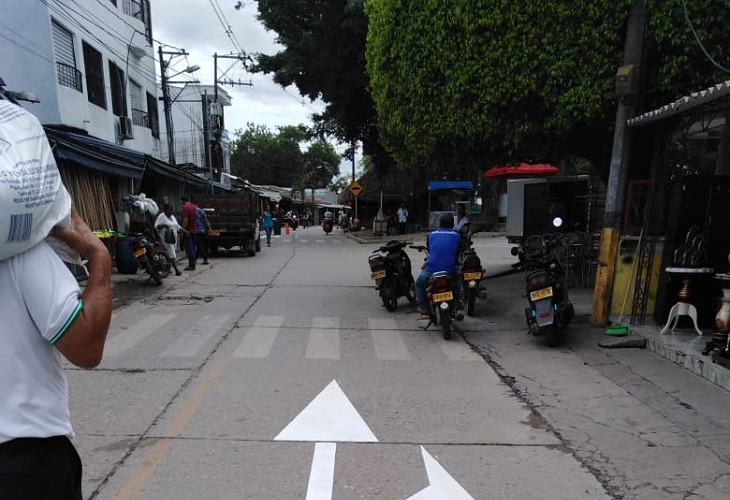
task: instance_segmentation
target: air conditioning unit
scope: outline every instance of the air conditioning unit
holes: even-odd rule
[[[131,117],[121,116],[119,118],[119,134],[122,139],[134,139],[133,130],[133,123]]]

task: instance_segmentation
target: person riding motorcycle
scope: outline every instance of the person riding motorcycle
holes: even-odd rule
[[[428,233],[426,245],[428,249],[428,256],[421,272],[416,280],[417,311],[423,315],[428,314],[428,302],[426,291],[429,279],[433,273],[440,271],[447,271],[456,281],[456,259],[461,237],[459,233],[453,230],[454,216],[447,214],[440,216],[439,228]],[[458,286],[454,288],[458,295]]]

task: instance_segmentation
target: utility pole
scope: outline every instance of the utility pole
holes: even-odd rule
[[[216,112],[220,111],[219,117],[216,123],[212,128],[212,139],[206,134],[206,150],[210,154],[211,176],[211,182],[212,184],[213,165],[216,166],[215,170],[222,171],[224,166],[223,155],[223,149],[220,143],[222,131],[224,128],[223,106],[218,106],[218,85],[221,84],[247,86],[253,86],[251,82],[234,81],[230,79],[224,79],[225,73],[219,78],[218,71],[218,59],[232,59],[241,61],[245,64],[250,58],[246,53],[222,55],[214,53],[214,91],[213,102],[216,106]],[[211,143],[215,143],[217,147],[210,152]],[[212,117],[209,109],[204,112],[207,116]]]
[[[210,128],[209,123],[210,119],[209,108],[209,101],[207,91],[205,91],[202,97],[202,108],[203,126],[204,144],[205,162],[209,172],[209,183],[210,193],[213,194],[213,169],[211,160],[210,141]]]
[[[168,163],[176,165],[175,151],[173,122],[171,114],[171,106],[172,102],[169,95],[169,83],[182,83],[186,84],[191,82],[172,82],[168,80],[167,71],[170,63],[164,59],[167,54],[171,58],[175,56],[185,56],[189,55],[185,50],[175,51],[164,51],[161,45],[158,49],[161,78],[162,96],[165,117],[168,147]],[[177,73],[174,76],[184,73],[191,73],[198,70],[200,66],[189,66],[184,70]]]
[[[171,104],[169,96],[169,91],[167,79],[167,68],[168,64],[164,59],[164,54],[162,46],[158,47],[161,78],[162,96],[165,118],[168,149],[168,163],[175,165],[175,157],[173,133],[173,127],[171,113]]]
[[[638,104],[638,85],[644,47],[646,16],[645,0],[635,0],[629,12],[623,63],[617,74],[617,93],[619,100],[617,107],[614,138],[607,191],[604,224],[602,231],[591,320],[595,324],[604,325],[607,321],[613,288],[615,269],[628,174],[630,146],[630,137],[627,121],[635,115]]]

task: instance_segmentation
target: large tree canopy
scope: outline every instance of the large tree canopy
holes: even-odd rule
[[[295,83],[302,95],[314,99],[321,98],[327,105],[323,114],[314,117],[317,130],[323,135],[332,135],[342,142],[349,144],[361,140],[369,148],[378,137],[375,131],[374,106],[367,90],[367,77],[365,71],[365,41],[367,30],[367,19],[363,13],[363,0],[258,0],[259,19],[266,28],[277,33],[277,40],[285,49],[273,55],[259,54],[253,70],[273,74],[275,82],[285,87]]]
[[[569,153],[579,153],[598,162],[608,163],[615,107],[614,76],[622,60],[627,12],[633,0],[522,2],[507,0],[366,0],[365,10],[369,17],[367,61],[371,92],[376,106],[382,138],[399,162],[408,165],[459,165],[533,158],[556,160]],[[684,17],[683,0],[647,1],[649,25],[645,79],[645,106],[652,106],[721,79],[722,73],[701,53]],[[730,34],[723,25],[730,16],[728,3],[709,0],[687,0],[688,13],[700,38],[726,63]]]

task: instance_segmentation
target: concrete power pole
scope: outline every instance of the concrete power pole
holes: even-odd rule
[[[163,106],[165,117],[166,129],[168,148],[168,163],[175,165],[176,161],[174,147],[173,126],[171,114],[171,105],[167,77],[167,63],[164,58],[164,54],[162,46],[158,47],[161,81]]]
[[[604,222],[602,233],[591,320],[595,324],[604,325],[607,320],[613,292],[613,285],[619,238],[621,227],[628,173],[630,146],[630,137],[627,121],[635,115],[638,105],[638,93],[644,44],[646,20],[645,0],[636,0],[630,9],[628,21],[623,63],[617,74],[617,95],[619,99],[616,116],[615,129],[607,192]]]

